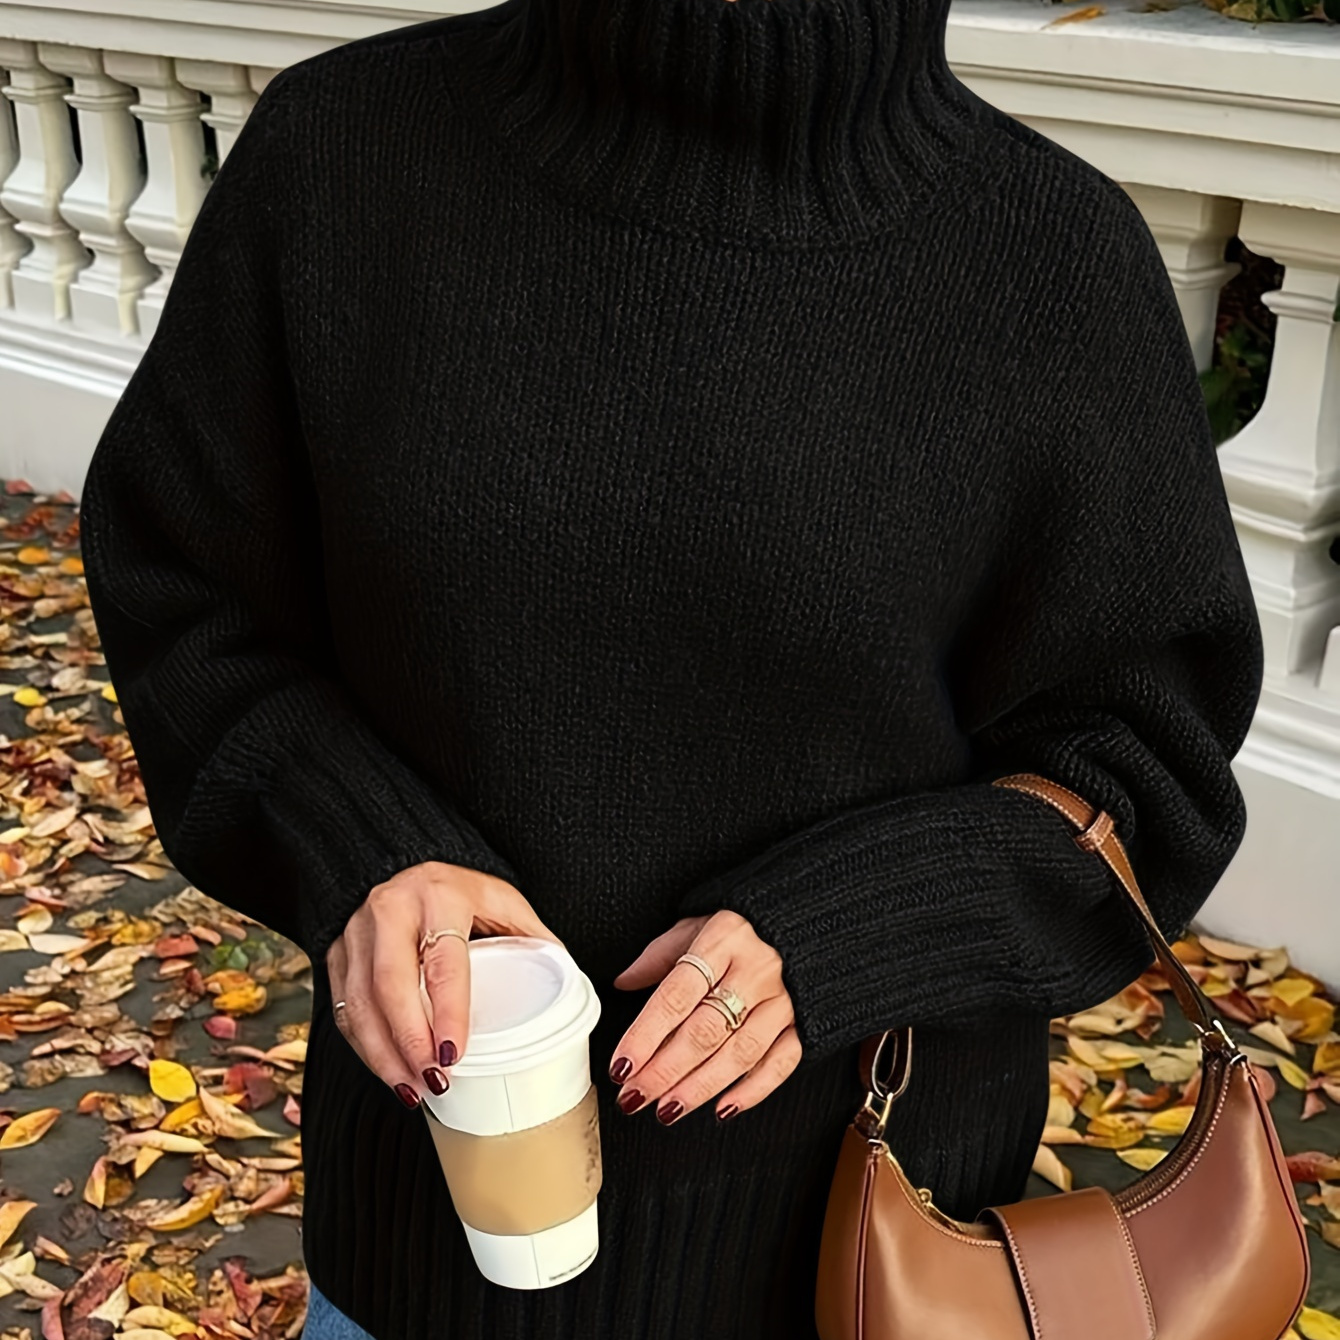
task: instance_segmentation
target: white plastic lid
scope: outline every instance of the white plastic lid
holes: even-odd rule
[[[451,1075],[463,1077],[491,1075],[520,1070],[590,1034],[600,1014],[600,1002],[591,983],[566,950],[549,939],[523,936],[486,936],[468,941],[471,978],[470,1030],[461,1059],[451,1067]]]

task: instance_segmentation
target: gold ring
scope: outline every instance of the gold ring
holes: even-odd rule
[[[724,1010],[732,1031],[742,1024],[748,1008],[743,998],[730,987],[720,985],[713,988],[704,999],[708,1002],[720,1005]]]
[[[702,999],[701,1003],[709,1006],[721,1014],[726,1021],[728,1032],[733,1032],[739,1027],[742,1021],[731,1011],[724,1001],[717,997],[709,994]]]
[[[706,961],[695,954],[686,952],[680,956],[677,962],[686,962],[699,969],[706,978],[709,988],[714,987],[716,980],[714,971]]]
[[[421,959],[424,951],[438,939],[447,936],[454,936],[468,944],[468,933],[452,928],[448,928],[425,932],[420,938],[418,948],[418,954]]]

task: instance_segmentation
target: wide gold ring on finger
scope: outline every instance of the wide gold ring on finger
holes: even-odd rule
[[[730,987],[723,985],[716,985],[703,1000],[721,1008],[724,1013],[732,1032],[743,1023],[748,1008],[742,997]]]

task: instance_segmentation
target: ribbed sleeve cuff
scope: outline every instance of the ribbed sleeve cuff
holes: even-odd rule
[[[208,765],[197,789],[208,798],[254,796],[269,850],[278,853],[295,885],[296,926],[283,929],[297,938],[314,963],[323,963],[326,951],[372,888],[405,868],[429,860],[461,865],[516,883],[516,872],[461,813],[394,750],[390,749],[332,685],[308,679],[271,693],[249,713],[242,729],[234,730]],[[239,831],[215,812],[201,825],[204,837],[219,831]],[[262,776],[256,769],[261,750],[247,744],[268,739],[272,761]],[[192,845],[190,815],[183,822],[182,842]]]
[[[1075,846],[1071,824],[1035,797],[978,782],[898,798],[841,815],[800,831],[746,862],[697,886],[680,903],[684,916],[726,908],[741,914],[781,954],[783,981],[793,1001],[798,1035],[807,1054],[817,1057],[879,1031],[904,1024],[967,1025],[988,1010],[1018,1010],[1055,1015],[1102,1001],[1134,980],[1154,958],[1138,915],[1102,859]]]

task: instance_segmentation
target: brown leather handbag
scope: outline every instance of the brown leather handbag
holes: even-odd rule
[[[909,1025],[865,1040],[859,1060],[867,1098],[844,1135],[822,1229],[815,1314],[820,1340],[1243,1340],[1279,1340],[1301,1312],[1311,1279],[1305,1229],[1277,1133],[1249,1061],[1212,1013],[1209,1001],[1168,945],[1145,903],[1111,818],[1069,790],[1034,773],[1018,773],[992,783],[1018,788],[1056,807],[1080,830],[1074,841],[1107,860],[1143,916],[1165,976],[1200,1038],[1202,1074],[1194,1115],[1174,1148],[1147,1174],[1113,1194],[1095,1185],[983,1209],[972,1224],[955,1220],[933,1205],[929,1188],[913,1189],[883,1136],[890,1110],[910,1077],[911,1033]],[[890,1037],[897,1039],[888,1079],[880,1077],[880,1058]]]

